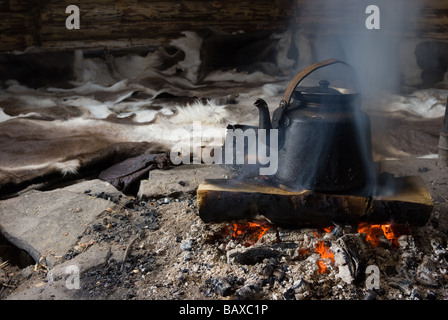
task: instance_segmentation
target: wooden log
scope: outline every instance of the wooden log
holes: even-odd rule
[[[34,22],[32,18],[28,13],[24,12],[0,12],[0,21],[2,21],[0,25],[0,52],[9,50],[14,49],[22,48],[22,49],[32,45],[36,43],[34,36]]]
[[[191,0],[185,1],[163,0],[122,0],[118,1],[102,0],[45,0],[0,0],[1,25],[0,30],[0,51],[22,50],[31,45],[38,45],[46,49],[69,49],[107,46],[112,47],[129,47],[135,45],[166,44],[183,31],[199,31],[210,28],[228,32],[246,31],[244,32],[271,31],[280,32],[290,28],[315,36],[319,34],[340,34],[344,32],[357,33],[365,31],[364,23],[367,16],[364,11],[369,3],[356,0],[311,1],[305,0],[262,0],[255,2],[251,0]],[[384,33],[389,36],[399,34],[411,37],[431,38],[443,40],[448,40],[448,4],[446,0],[398,0],[390,3],[378,3],[384,24],[378,32]],[[74,4],[80,8],[81,16],[81,30],[69,30],[65,29],[66,7]],[[387,14],[394,21],[394,17],[403,16],[402,28],[388,28],[386,21]],[[406,14],[408,8],[419,8],[419,10],[411,10],[412,14]],[[359,28],[351,27],[358,24]]]
[[[217,222],[254,219],[260,215],[266,218],[274,224],[285,227],[309,226],[325,226],[333,222],[352,223],[358,223],[362,221],[377,223],[393,222],[420,226],[426,224],[433,208],[433,203],[430,195],[421,178],[416,176],[389,179],[386,190],[386,185],[380,188],[379,195],[372,197],[353,194],[327,194],[306,190],[295,192],[281,189],[256,180],[248,181],[235,179],[215,179],[205,180],[199,187],[197,191],[197,198],[200,218],[205,222]]]
[[[294,24],[296,28],[304,33],[314,36],[321,34],[358,34],[364,32],[370,33],[365,27],[365,22],[368,15],[364,12],[368,5],[377,5],[380,10],[381,15],[381,29],[374,32],[387,36],[397,36],[430,38],[448,40],[448,19],[446,19],[448,8],[448,2],[445,0],[399,0],[376,3],[370,3],[365,1],[353,0],[314,1],[300,0],[296,0],[296,6],[297,10],[294,16]]]
[[[191,0],[185,1],[163,0],[122,0],[118,1],[102,0],[31,0],[0,0],[0,11],[2,15],[0,29],[0,51],[21,50],[30,45],[39,45],[46,49],[67,49],[108,46],[121,47],[154,44],[166,44],[183,31],[200,31],[209,27],[228,32],[236,32],[241,30],[246,32],[267,31],[281,32],[289,28],[314,36],[321,34],[359,33],[365,31],[366,6],[373,3],[356,0],[309,1],[305,0],[260,0],[255,2],[251,0]],[[397,0],[391,2],[377,3],[381,10],[382,24],[381,29],[376,31],[387,36],[400,35],[411,37],[431,38],[448,41],[448,2],[444,0]],[[69,5],[76,5],[80,8],[81,30],[66,30],[65,25],[66,14],[64,9]],[[403,25],[398,28],[387,26],[388,15],[393,23],[399,16]],[[407,10],[410,8],[419,8],[419,10]]]
[[[205,0],[177,1],[167,0],[145,1],[105,1],[101,0],[72,2],[67,0],[63,1],[48,0],[44,2],[40,11],[41,25],[40,33],[43,48],[55,47],[54,43],[69,42],[99,42],[103,43],[114,40],[121,40],[121,46],[127,46],[131,43],[147,44],[153,44],[153,38],[158,42],[164,38],[166,44],[171,40],[180,36],[182,31],[196,31],[200,32],[209,28],[213,28],[229,32],[243,31],[286,30],[289,19],[294,15],[293,0],[260,0],[256,4],[250,0],[211,1]],[[65,20],[68,16],[65,12],[65,7],[70,4],[76,4],[80,9],[80,30],[66,30],[65,25]]]

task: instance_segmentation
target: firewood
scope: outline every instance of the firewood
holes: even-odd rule
[[[218,222],[235,220],[252,219],[260,215],[277,225],[285,227],[291,227],[309,225],[316,226],[327,225],[333,222],[356,223],[363,221],[379,223],[393,221],[397,223],[406,223],[412,225],[424,225],[428,220],[433,207],[433,203],[430,195],[421,178],[417,176],[399,177],[388,181],[389,190],[394,190],[388,195],[384,195],[385,191],[384,186],[379,189],[379,194],[372,197],[353,194],[331,194],[321,193],[309,190],[297,191],[288,191],[256,180],[248,181],[233,179],[206,179],[199,187],[197,191],[197,198],[200,218],[205,222]]]

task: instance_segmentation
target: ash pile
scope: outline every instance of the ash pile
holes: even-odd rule
[[[3,201],[3,210],[10,211],[7,206],[12,205],[18,218],[22,215],[16,201],[22,201],[27,218],[43,215],[51,197],[63,200],[69,196],[80,202],[68,201],[63,206],[70,208],[82,203],[87,205],[70,211],[70,216],[88,216],[94,203],[99,203],[90,221],[73,221],[80,229],[67,231],[55,228],[58,232],[54,242],[43,245],[37,238],[31,239],[30,231],[18,237],[39,253],[33,264],[20,268],[2,265],[0,271],[1,299],[97,299],[228,300],[260,299],[265,300],[307,300],[376,299],[381,300],[448,299],[446,290],[448,262],[447,236],[448,232],[448,205],[445,188],[448,179],[444,169],[437,167],[434,159],[414,159],[406,161],[390,161],[389,170],[405,175],[419,174],[426,183],[434,201],[434,207],[429,220],[424,226],[359,224],[333,224],[327,228],[304,227],[291,229],[274,226],[263,220],[206,223],[200,218],[195,191],[207,169],[216,176],[225,173],[206,166],[180,166],[167,170],[152,170],[148,181],[142,181],[138,197],[127,196],[102,183],[87,182],[53,191],[37,191],[25,197]],[[79,269],[79,287],[75,289],[66,287],[70,275],[63,270],[74,265]],[[50,241],[52,237],[49,229],[46,233]],[[9,235],[16,231],[13,225]],[[167,181],[167,174],[173,179]]]
[[[338,225],[327,229],[309,229],[293,230],[273,228],[268,230],[252,247],[245,240],[242,247],[238,237],[227,242],[215,241],[214,245],[218,245],[218,251],[213,259],[219,258],[229,265],[226,269],[233,269],[238,276],[227,276],[220,272],[209,281],[210,285],[206,291],[209,295],[230,296],[240,299],[283,299],[292,300],[315,299],[419,299],[444,298],[443,285],[446,281],[445,270],[445,248],[436,240],[431,241],[432,252],[426,253],[418,249],[415,237],[410,234],[405,234],[390,239],[380,230],[390,228],[378,225],[357,227]],[[244,227],[235,224],[235,228]]]
[[[163,236],[153,245],[155,250],[169,265],[159,283],[150,276],[145,278],[151,286],[143,285],[141,294],[151,298],[184,299],[277,299],[281,300],[346,299],[410,300],[425,299],[446,299],[447,269],[447,241],[448,222],[445,216],[448,208],[442,185],[448,182],[445,169],[438,167],[432,158],[406,161],[389,161],[384,167],[398,175],[419,174],[426,183],[434,201],[434,209],[428,222],[423,226],[360,223],[356,224],[333,224],[327,228],[314,228],[308,227],[291,229],[275,226],[264,220],[206,223],[200,219],[196,201],[185,203],[185,210],[176,211],[175,219],[164,220],[171,223],[170,230],[163,228],[163,222],[158,232]],[[162,204],[161,208],[167,208],[173,204]]]

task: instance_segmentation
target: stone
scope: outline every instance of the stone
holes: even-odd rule
[[[217,278],[219,279],[215,279],[212,284],[214,289],[217,294],[224,297],[230,295],[232,287],[231,286],[227,281],[221,278]]]
[[[94,181],[51,191],[31,191],[18,197],[5,200],[0,202],[0,230],[7,240],[19,248],[28,252],[35,261],[39,261],[45,255],[47,266],[52,267],[59,257],[64,256],[73,246],[78,241],[78,237],[84,232],[88,225],[92,223],[96,217],[106,210],[116,208],[116,204],[104,199],[94,197],[84,193],[87,187],[91,190],[100,189],[103,182]],[[108,184],[106,189],[112,192],[119,192]]]
[[[32,286],[28,289],[26,283],[20,285],[18,289],[13,292],[8,298],[8,300],[26,300],[35,299],[38,297],[43,300],[49,300],[57,297],[58,300],[73,299],[73,295],[77,290],[70,289],[70,277],[73,277],[78,271],[81,278],[84,272],[105,262],[109,253],[109,248],[100,246],[96,244],[90,247],[88,253],[78,255],[74,258],[59,264],[48,270],[46,278],[40,287]]]
[[[256,284],[247,284],[242,287],[236,290],[235,294],[239,300],[253,300],[257,298],[257,296],[261,290],[260,286]]]
[[[156,169],[149,172],[149,178],[141,181],[139,190],[136,198],[142,199],[161,198],[183,194],[194,195],[200,183],[201,183],[206,179],[219,179],[226,178],[232,175],[232,171],[230,169],[220,165],[190,164],[192,165],[182,165],[174,167],[168,170],[160,170]]]
[[[425,286],[433,288],[437,288],[441,286],[438,280],[438,274],[436,265],[429,256],[425,256],[422,262],[417,269],[417,273],[416,277],[417,283],[418,283]]]
[[[189,239],[189,240],[182,242],[180,246],[183,251],[189,251],[191,250],[194,243],[194,240],[193,239]]]
[[[82,194],[83,193],[93,195],[97,195],[103,193],[112,196],[117,196],[115,197],[123,196],[122,192],[119,191],[113,186],[109,183],[98,179],[88,180],[84,181],[68,186],[62,189],[70,192]]]

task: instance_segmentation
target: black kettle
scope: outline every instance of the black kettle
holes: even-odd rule
[[[371,137],[370,120],[367,114],[360,109],[361,100],[359,91],[336,88],[325,78],[317,79],[318,86],[304,87],[299,87],[300,83],[314,71],[335,64],[343,64],[353,71],[352,67],[346,63],[335,59],[329,59],[311,65],[303,70],[290,82],[278,107],[274,112],[271,121],[267,104],[264,100],[258,99],[254,104],[259,110],[259,129],[278,129],[278,150],[270,150],[270,152],[278,152],[278,168],[276,173],[265,178],[270,182],[289,190],[313,190],[318,192],[335,193],[342,193],[357,190],[365,190],[372,186],[374,177],[371,144]]]

